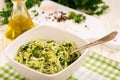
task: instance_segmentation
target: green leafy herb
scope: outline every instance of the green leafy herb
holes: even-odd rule
[[[108,8],[109,8],[108,5],[104,4],[106,3],[101,0],[51,0],[61,4],[72,8],[81,10],[88,14],[93,15],[100,15],[104,13],[104,11],[105,13]]]
[[[83,22],[87,19],[86,18],[83,14],[76,14],[76,13],[72,11],[68,13],[68,19],[73,19],[75,21],[73,22],[79,23]]]
[[[28,9],[33,7],[33,6],[37,4],[39,7],[42,0],[27,0],[26,5]]]
[[[3,8],[1,12],[0,10],[0,24],[7,24],[9,22],[8,19],[11,13],[11,9],[4,8],[4,10]]]
[[[34,13],[34,16],[38,16],[40,14],[35,10],[31,11]]]

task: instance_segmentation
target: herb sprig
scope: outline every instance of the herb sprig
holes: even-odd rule
[[[68,13],[68,19],[73,19],[74,22],[79,23],[84,22],[86,20],[86,16],[85,16],[82,14],[76,14],[75,12],[71,11],[69,12]]]

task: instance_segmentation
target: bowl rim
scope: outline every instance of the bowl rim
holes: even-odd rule
[[[38,27],[36,27],[25,32],[18,37],[12,42],[10,43],[4,51],[6,58],[10,61],[10,60],[16,64],[25,68],[26,69],[27,69],[35,73],[50,77],[56,76],[62,73],[68,69],[72,66],[84,56],[86,56],[84,55],[88,52],[88,48],[86,49],[85,50],[80,57],[71,64],[65,68],[60,71],[56,73],[50,74],[43,73],[41,72],[28,67],[29,66],[25,66],[25,65],[20,63],[16,61],[12,58],[9,57],[9,55],[7,55],[7,51],[9,48],[10,47],[16,42],[16,41],[21,40],[22,37],[29,33],[30,33],[36,29],[36,30],[41,27],[47,27],[59,30],[59,31],[67,33],[76,37],[82,40],[83,40],[87,45],[88,41],[80,37],[74,33],[70,31],[68,31],[64,29],[62,29],[58,27],[55,26],[57,25],[49,25],[43,24]],[[8,63],[12,64],[10,62]]]

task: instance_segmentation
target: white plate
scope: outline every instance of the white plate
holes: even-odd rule
[[[36,6],[29,10],[30,14],[32,17],[34,22],[40,24],[46,24],[55,25],[59,25],[60,28],[68,30],[85,39],[89,41],[89,42],[97,39],[109,33],[110,32],[106,29],[109,27],[105,27],[105,24],[103,20],[98,19],[98,18],[87,15],[79,11],[72,9],[56,3],[48,0],[44,1],[43,0],[40,7]],[[60,12],[58,11],[63,11],[64,13],[68,13],[69,11],[73,11],[77,13],[81,13],[85,15],[87,19],[85,22],[79,24],[75,23],[71,20],[68,20],[64,22],[60,22],[54,21],[53,23],[51,19],[47,20],[46,19],[45,17],[47,16],[48,18],[49,13]],[[32,12],[33,10],[37,10],[37,11],[39,14],[40,15],[35,17]],[[44,11],[44,14],[41,13]],[[87,26],[87,27],[84,26],[88,25]]]
[[[101,18],[98,18],[105,22],[105,26],[109,28],[106,29],[107,32],[116,31],[114,30],[118,31],[118,33],[117,37],[113,40],[106,44],[104,44],[112,48],[119,49],[120,49],[120,7],[119,9],[120,5],[119,2],[120,4],[120,0],[114,0],[116,1],[112,0],[104,0],[106,3],[107,4],[109,5],[109,12],[108,12],[105,14],[99,17]]]
[[[116,15],[115,11],[117,11],[115,8],[120,5],[116,4],[120,2],[119,0],[117,0],[117,1],[113,3],[112,1],[106,2],[110,7],[111,10],[107,13],[99,17],[95,17],[87,15],[81,12],[64,6],[48,0],[45,0],[44,2],[43,0],[40,7],[36,6],[34,7],[30,10],[29,10],[32,17],[33,17],[33,21],[36,23],[37,22],[39,24],[44,24],[57,25],[61,25],[58,27],[71,31],[77,35],[78,35],[83,38],[89,41],[89,42],[97,39],[111,32],[111,31],[118,30],[116,31],[120,32],[120,19],[118,21],[117,17],[114,16]],[[47,15],[47,18],[49,13],[53,13],[56,12],[57,10],[57,12],[62,11],[66,13],[70,12],[68,11],[73,11],[77,13],[81,13],[85,15],[86,15],[87,20],[83,23],[78,24],[68,20],[64,22],[52,22],[51,18],[50,20],[46,20],[45,18]],[[118,49],[120,49],[120,36],[118,33],[118,36],[113,40],[105,44],[106,45],[113,48]],[[39,14],[39,16],[35,17],[34,16],[32,12],[31,11],[33,10],[37,10]],[[42,14],[42,11],[46,12],[44,13],[46,14]],[[119,14],[120,12],[120,10],[118,10]],[[112,26],[117,26],[117,28],[115,27]],[[87,25],[87,27],[84,26]],[[118,17],[120,18],[120,16]]]

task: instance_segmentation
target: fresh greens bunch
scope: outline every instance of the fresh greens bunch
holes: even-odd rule
[[[1,10],[3,11],[0,11],[0,24],[7,24],[8,23],[8,19],[11,14],[13,4],[12,4],[11,0],[4,0],[5,4],[6,7]]]
[[[7,24],[9,22],[8,19],[10,17],[12,10],[13,5],[11,1],[12,0],[4,0],[5,4],[6,7],[1,10],[3,11],[0,11],[0,24]],[[40,5],[40,4],[42,0],[27,0],[26,5],[26,6],[28,9],[34,6],[35,5],[41,6]]]
[[[81,10],[90,15],[101,15],[102,14],[109,8],[108,5],[104,4],[106,3],[102,1],[104,0],[51,0],[61,4],[72,8]]]
[[[27,0],[26,5],[26,6],[28,9],[34,7],[32,6],[36,5],[40,6],[40,4],[42,0]]]

